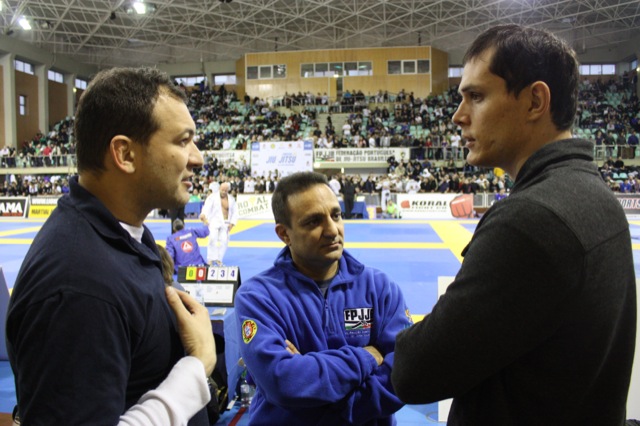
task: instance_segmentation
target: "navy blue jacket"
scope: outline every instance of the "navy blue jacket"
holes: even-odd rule
[[[146,392],[157,387],[184,353],[175,325],[175,319],[165,298],[160,258],[152,235],[146,226],[141,244],[134,240],[100,201],[79,185],[75,177],[71,182],[71,195],[63,197],[36,237],[24,260],[13,291],[7,318],[7,335],[9,358],[15,375],[17,396],[23,424],[73,425],[80,424],[117,424],[119,417]],[[206,419],[206,412],[201,411],[194,422]]]

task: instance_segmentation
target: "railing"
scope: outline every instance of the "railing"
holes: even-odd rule
[[[70,172],[75,171],[77,157],[73,154],[53,156],[36,156],[0,157],[0,174],[10,173],[20,173],[20,169],[37,169],[66,168]],[[465,161],[468,151],[465,147],[424,147],[411,147],[410,159],[431,160],[437,165],[441,162],[453,161],[457,163]],[[608,159],[640,159],[640,148],[626,145],[602,145],[594,147],[594,160],[598,162],[606,161]],[[400,146],[409,147],[412,140],[410,137],[404,139]],[[390,139],[379,148],[396,147]],[[205,151],[209,155],[213,155],[217,152],[230,153],[234,150],[220,150],[218,151]],[[249,152],[251,148],[247,148],[244,152]],[[2,172],[3,168],[6,172]]]
[[[65,155],[39,156],[18,156],[12,157],[6,156],[0,157],[0,168],[52,168],[67,167],[76,168],[76,158],[75,154],[67,154]]]

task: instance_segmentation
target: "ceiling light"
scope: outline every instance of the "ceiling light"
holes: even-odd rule
[[[24,17],[22,17],[18,22],[21,27],[25,30],[31,30],[32,28],[29,21]]]
[[[132,5],[137,14],[144,14],[147,12],[146,7],[144,3],[139,1],[137,1],[132,4]]]
[[[144,15],[153,13],[157,11],[157,7],[153,4],[146,3],[140,0],[136,0],[129,3],[124,8],[125,12],[128,14]]]

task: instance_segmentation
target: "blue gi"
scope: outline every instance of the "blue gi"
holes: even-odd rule
[[[207,237],[210,231],[206,225],[198,228],[183,229],[174,233],[167,238],[166,243],[166,248],[174,262],[174,273],[177,274],[179,266],[202,265],[207,264],[201,253],[197,239]]]

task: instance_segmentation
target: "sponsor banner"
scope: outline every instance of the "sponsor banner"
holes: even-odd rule
[[[31,197],[30,200],[28,212],[28,218],[48,218],[56,207],[58,202],[59,196],[46,196],[42,197]]]
[[[626,215],[633,216],[634,219],[640,215],[640,194],[615,193],[616,198],[617,198],[624,210]]]
[[[236,202],[236,207],[238,210],[239,219],[269,219],[273,220],[274,218],[271,207],[272,194],[238,194]]]
[[[256,177],[272,175],[277,169],[280,178],[296,172],[313,170],[313,143],[310,141],[295,141],[279,142],[271,141],[269,142],[254,142],[251,146],[251,165],[252,175]]]
[[[0,197],[0,217],[26,217],[27,208],[28,204],[28,197]]]
[[[319,163],[326,167],[327,164],[335,163],[335,167],[342,167],[339,163],[367,163],[371,165],[375,165],[386,166],[388,157],[394,156],[398,161],[404,158],[407,160],[411,157],[409,148],[377,148],[373,149],[369,148],[343,148],[341,149],[315,149],[314,154],[314,162]]]
[[[42,205],[57,206],[58,201],[60,197],[61,196],[46,196],[42,197],[38,196],[40,197],[31,197],[30,200],[30,204],[33,205]]]
[[[249,156],[248,152],[245,150],[210,150],[202,152],[205,158],[217,158],[219,163],[226,164],[224,165],[233,163],[239,165],[244,161],[248,162]]]
[[[440,219],[463,218],[471,218],[474,216],[473,205],[473,194],[403,194],[399,193],[397,196],[397,205],[400,207],[402,219]]]

